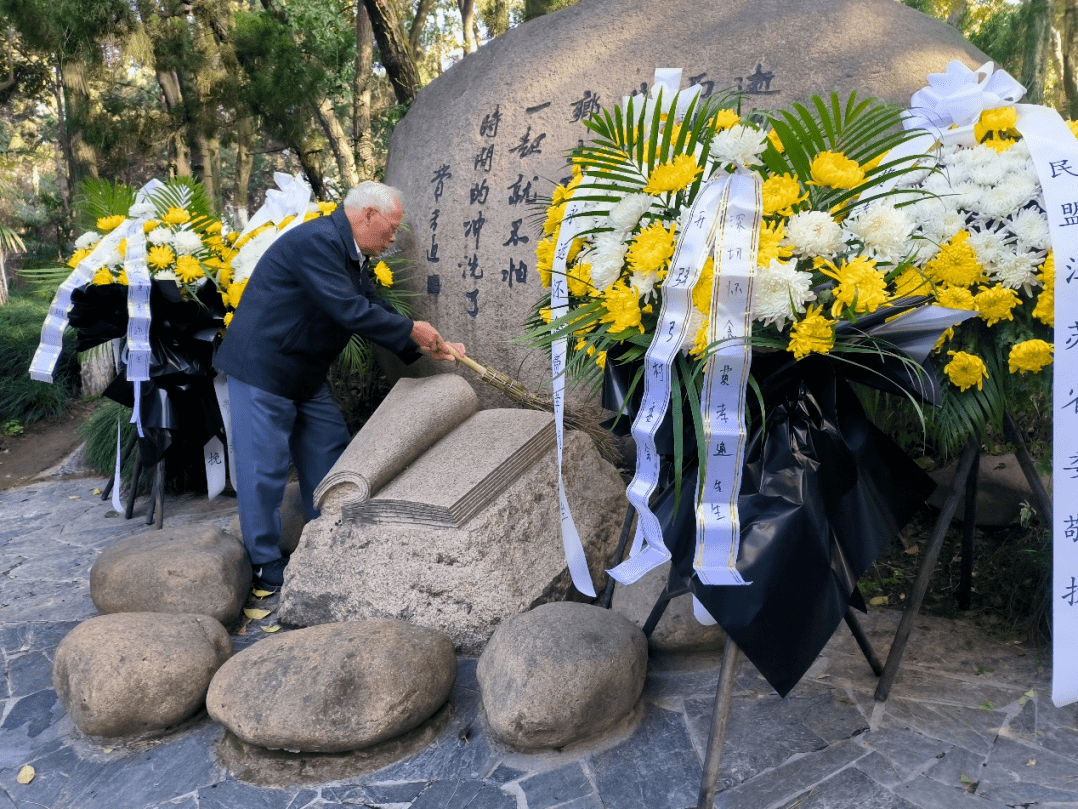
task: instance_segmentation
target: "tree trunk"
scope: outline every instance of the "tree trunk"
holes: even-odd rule
[[[255,140],[250,115],[245,115],[237,120],[235,125],[237,149],[236,162],[236,176],[234,194],[234,201],[238,226],[240,230],[246,227],[249,216],[248,208],[249,202],[249,184],[253,166],[253,154],[251,146]]]
[[[431,9],[434,7],[434,0],[419,0],[416,9],[409,34],[409,39],[413,55],[416,60],[422,59],[423,49],[421,43],[421,37],[426,21]]]
[[[358,178],[362,180],[373,179],[375,175],[373,137],[371,131],[371,80],[373,64],[373,32],[368,12],[362,0],[357,0],[356,11],[356,40],[357,44],[355,70],[355,81],[353,91],[353,147]]]
[[[57,108],[58,137],[54,147],[57,183],[66,222],[71,220],[71,192],[70,161],[66,158],[70,150],[69,139],[66,121],[67,117],[58,67],[53,83],[54,94]],[[62,248],[64,240],[59,240]]]
[[[182,96],[177,75],[174,71],[157,70],[156,75],[158,83],[161,88],[166,110],[174,121],[179,121],[182,116]],[[178,128],[174,128],[169,138],[171,149],[171,167],[173,176],[191,176],[190,152],[183,132]]]
[[[492,0],[486,7],[486,11],[481,12],[490,37],[494,38],[503,34],[509,30],[509,12],[507,0]]]
[[[1021,82],[1027,89],[1026,102],[1033,104],[1044,104],[1047,67],[1051,46],[1051,17],[1049,0],[1029,0],[1026,11],[1026,29],[1023,44],[1023,64]]]
[[[75,59],[61,57],[60,71],[64,97],[64,108],[67,120],[69,176],[74,186],[86,178],[98,178],[97,155],[95,148],[85,140],[83,132],[89,121],[90,98],[88,81],[83,63]]]
[[[961,26],[968,7],[968,0],[952,0],[951,6],[947,15],[946,22],[951,26],[957,29],[961,30]]]
[[[316,109],[316,115],[333,152],[341,179],[350,188],[358,183],[358,175],[353,153],[347,136],[337,117],[332,105],[327,97],[323,99]]]
[[[457,0],[458,5],[461,15],[464,40],[464,54],[473,53],[477,48],[477,41],[474,33],[475,25],[475,17],[474,0]]]
[[[396,11],[391,0],[364,0],[380,52],[381,60],[389,78],[398,102],[406,105],[411,103],[419,89],[418,70],[408,41],[404,36]]]
[[[1056,0],[1063,7],[1062,15],[1061,46],[1063,66],[1062,79],[1063,90],[1066,102],[1065,117],[1078,120],[1078,0]]]
[[[289,143],[289,147],[295,154],[315,197],[320,200],[325,200],[326,194],[322,172],[318,162],[318,150],[311,148],[305,141]]]

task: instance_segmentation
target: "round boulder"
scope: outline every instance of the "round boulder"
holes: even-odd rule
[[[456,657],[452,642],[444,633],[390,619],[326,624],[293,631],[257,643],[230,659],[214,677],[207,695],[208,714],[245,742],[269,749],[334,753],[361,749],[397,736],[418,726],[446,702],[456,677]]]
[[[63,638],[57,649],[53,667],[53,683],[60,700],[75,725],[89,735],[108,737],[130,736],[172,727],[200,710],[213,675],[231,654],[231,640],[221,623],[206,615],[130,612],[94,617],[80,624]]]
[[[225,624],[231,624],[239,615],[250,587],[252,572],[244,547],[237,539],[212,526],[178,525],[152,530],[118,541],[102,552],[91,569],[90,595],[98,611],[103,614],[130,612],[194,613],[208,615]]]
[[[621,614],[594,606],[568,602],[544,604],[499,626],[478,661],[477,678],[491,735],[517,748],[531,749],[560,747],[607,731],[631,711],[643,689],[647,667],[647,642],[641,630]]]

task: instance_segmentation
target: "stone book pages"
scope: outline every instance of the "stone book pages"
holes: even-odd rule
[[[556,444],[553,416],[548,413],[516,409],[492,409],[477,412],[432,446],[404,471],[369,499],[349,502],[342,507],[342,518],[370,524],[420,524],[435,527],[461,528]]]
[[[338,461],[315,490],[314,499],[317,508],[340,512],[345,505],[367,500],[436,442],[448,434],[477,412],[478,402],[475,392],[462,377],[452,374],[441,374],[429,377],[400,379],[350,443]]]

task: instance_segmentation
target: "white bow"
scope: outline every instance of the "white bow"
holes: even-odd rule
[[[944,73],[928,74],[929,86],[918,91],[911,97],[911,109],[904,114],[903,124],[906,129],[924,129],[940,133],[952,128],[970,127],[976,123],[983,111],[1016,105],[1026,89],[1004,70],[994,70],[994,62],[988,61],[974,72],[957,60],[949,63]]]

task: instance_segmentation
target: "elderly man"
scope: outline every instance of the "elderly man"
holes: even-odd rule
[[[465,350],[458,343],[447,346],[432,325],[401,316],[373,290],[365,257],[379,254],[392,243],[404,213],[398,191],[368,180],[350,191],[342,208],[294,228],[278,238],[258,262],[215,359],[215,367],[227,374],[242,535],[253,566],[255,586],[275,591],[282,583],[286,561],[278,547],[281,525],[279,510],[286,487],[290,455],[296,467],[307,520],[319,516],[313,505],[313,491],[346,448],[350,437],[326,379],[328,369],[354,332],[397,353],[406,363],[417,360],[421,351],[437,359],[453,360]]]

